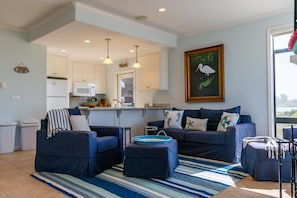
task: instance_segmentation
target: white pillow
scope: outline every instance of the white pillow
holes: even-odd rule
[[[221,119],[218,125],[217,130],[218,131],[226,131],[226,130],[228,126],[232,126],[236,125],[237,122],[239,118],[239,114],[237,113],[233,113],[223,112],[222,116],[221,114]]]
[[[164,110],[165,115],[164,124],[164,128],[182,128],[181,123],[182,125],[182,119],[184,111],[178,111]]]
[[[192,118],[187,116],[186,118],[186,122],[185,129],[198,130],[202,131],[206,131],[207,126],[208,118],[202,119],[196,118]]]
[[[70,121],[72,129],[72,130],[83,131],[90,131],[90,130],[87,119],[86,119],[85,115],[71,115],[70,117]]]

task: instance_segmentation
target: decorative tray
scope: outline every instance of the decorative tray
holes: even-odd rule
[[[164,144],[169,143],[172,139],[172,138],[168,136],[158,135],[144,135],[142,136],[137,136],[133,137],[134,143],[137,144],[153,145],[158,144]]]

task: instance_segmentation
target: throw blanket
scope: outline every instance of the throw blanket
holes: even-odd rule
[[[265,151],[266,149],[267,151],[269,160],[270,159],[278,159],[279,153],[279,145],[276,140],[276,139],[271,137],[265,136],[258,136],[254,137],[247,137],[243,139],[243,149],[246,147],[249,142],[261,142],[266,143]],[[289,144],[281,144],[280,152],[282,157],[285,158],[285,151],[289,150]]]
[[[47,137],[50,138],[55,135],[58,131],[66,130],[70,130],[71,129],[69,121],[69,113],[67,109],[52,109],[54,110],[50,110],[47,114],[48,122]]]

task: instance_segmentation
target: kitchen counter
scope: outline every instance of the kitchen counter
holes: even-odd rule
[[[98,111],[103,110],[101,111],[112,110],[161,110],[170,109],[170,107],[129,107],[131,106],[125,107],[90,107],[92,108],[88,107],[85,107],[81,106],[80,108],[79,106],[80,110],[94,111]]]
[[[149,121],[164,120],[164,110],[171,108],[169,107],[146,107],[148,108],[142,107],[91,107],[93,108],[85,107],[79,107],[82,113],[87,116],[88,121],[90,126],[119,126],[127,128],[131,128],[131,136],[142,135],[144,134],[144,126],[146,126]]]

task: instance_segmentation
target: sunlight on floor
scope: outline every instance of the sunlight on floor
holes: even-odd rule
[[[257,189],[243,188],[243,187],[239,189],[244,190],[252,192],[259,194],[261,194],[273,197],[280,197],[279,194],[279,189]],[[282,190],[282,197],[285,198],[289,198],[291,197],[286,190]]]

